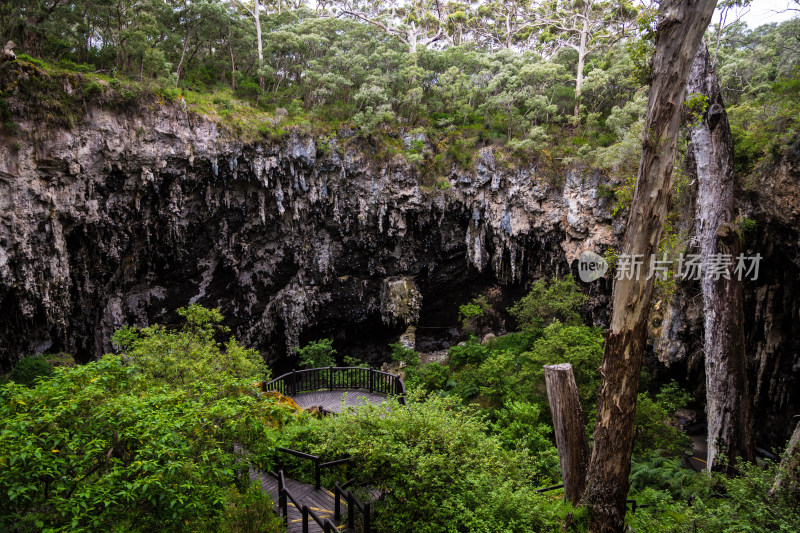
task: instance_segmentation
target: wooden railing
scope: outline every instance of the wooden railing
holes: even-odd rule
[[[341,521],[341,501],[343,498],[347,505],[347,524],[350,529],[355,530],[355,520],[357,512],[361,513],[362,517],[363,533],[371,533],[371,507],[369,502],[361,503],[355,496],[352,491],[345,489],[355,480],[351,480],[340,486],[338,482],[335,482],[334,491],[335,495],[334,520]]]
[[[263,392],[276,391],[287,396],[292,396],[305,392],[325,390],[366,390],[372,393],[379,393],[398,396],[399,402],[405,406],[405,386],[401,378],[392,374],[364,367],[326,367],[292,371],[268,382],[262,382],[262,388]]]
[[[321,462],[321,457],[287,448],[277,447],[277,451],[312,461],[314,465],[315,489],[319,490],[321,486],[321,469],[334,466],[350,462],[354,459],[351,457],[325,462]]]
[[[355,531],[355,523],[357,512],[363,517],[361,521],[363,533],[371,533],[371,508],[369,502],[361,503],[350,490],[345,490],[355,481],[352,479],[341,486],[337,481],[334,486],[335,499],[334,514],[334,520],[340,522],[342,518],[341,508],[343,499],[347,507],[347,525],[351,530]],[[278,479],[278,506],[283,517],[288,519],[288,502],[291,501],[301,514],[301,524],[303,533],[308,532],[309,519],[316,521],[325,533],[340,533],[340,531],[332,521],[320,518],[314,511],[306,505],[302,505],[286,486],[284,470],[280,469],[276,472],[269,473]],[[350,462],[354,459],[350,457],[331,461],[321,462],[321,457],[291,449],[278,447],[277,451],[314,462],[315,489],[320,491],[321,483],[321,469]]]
[[[303,533],[308,533],[309,529],[309,518],[313,519],[322,529],[326,533],[341,533],[334,523],[327,518],[323,519],[307,506],[300,503],[289,490],[286,486],[285,477],[283,470],[279,470],[277,474],[278,481],[279,501],[278,505],[282,516],[285,520],[288,519],[288,502],[291,501],[295,508],[299,510],[301,514],[301,525]]]

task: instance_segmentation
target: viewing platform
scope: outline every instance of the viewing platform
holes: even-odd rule
[[[338,413],[349,407],[355,407],[366,403],[379,404],[383,402],[390,396],[397,396],[401,404],[405,404],[405,386],[400,376],[364,367],[326,367],[292,371],[268,382],[262,382],[262,390],[266,392],[275,391],[290,397],[303,409],[319,408],[323,413]]]

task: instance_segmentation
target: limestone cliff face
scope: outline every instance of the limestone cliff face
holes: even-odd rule
[[[762,255],[757,279],[748,276],[744,286],[746,352],[751,393],[753,397],[755,431],[763,444],[784,446],[797,422],[791,417],[800,411],[800,139],[798,139],[779,161],[761,171],[758,178],[742,178],[736,185],[736,208],[740,217],[753,219],[757,226],[746,234],[746,256]],[[675,375],[688,376],[688,382],[703,386],[703,319],[699,282],[683,283],[663,313],[663,321],[654,339],[655,353],[662,364],[672,368]],[[689,210],[693,209],[694,198],[689,200]],[[686,213],[683,220],[691,220],[692,216]],[[691,227],[682,228],[690,233]]]
[[[446,189],[423,185],[415,169],[402,158],[378,162],[368,143],[343,133],[325,141],[295,134],[281,141],[244,143],[231,139],[212,122],[189,114],[174,105],[155,105],[122,114],[91,108],[79,125],[71,129],[47,129],[20,118],[20,136],[0,140],[0,338],[0,364],[5,368],[24,354],[63,349],[85,360],[110,350],[109,335],[122,324],[170,323],[175,309],[193,302],[221,308],[236,336],[273,360],[300,342],[324,336],[391,337],[417,321],[428,306],[456,307],[474,285],[496,281],[513,284],[547,275],[564,275],[583,248],[600,251],[614,242],[607,202],[597,196],[598,176],[592,172],[568,172],[556,188],[534,168],[503,168],[491,147],[479,150],[473,170],[451,170]],[[596,304],[603,304],[610,285],[602,281],[592,287]]]
[[[221,308],[236,336],[275,362],[291,347],[316,338],[331,337],[350,345],[366,340],[384,346],[414,324],[424,332],[432,314],[454,313],[476,289],[495,283],[510,286],[575,270],[580,250],[602,251],[619,243],[621,220],[611,220],[609,201],[598,195],[599,175],[591,170],[565,171],[556,184],[536,167],[505,167],[490,146],[479,150],[472,170],[450,169],[447,188],[428,185],[403,157],[381,162],[370,145],[345,131],[324,140],[295,134],[283,140],[246,143],[234,140],[211,121],[183,112],[178,106],[153,104],[120,114],[90,107],[80,124],[70,129],[50,128],[19,118],[20,135],[0,139],[0,366],[4,370],[23,355],[62,349],[86,361],[111,349],[109,337],[122,324],[174,323],[175,309],[193,302]],[[766,423],[755,429],[767,440],[778,444],[791,429],[790,418],[800,408],[800,150],[799,143],[757,183],[739,183],[737,210],[758,223],[748,238],[749,252],[763,255],[759,280],[746,284],[747,350],[757,419]],[[655,354],[668,371],[702,387],[702,320],[697,288],[687,284],[661,312],[652,339]],[[611,287],[609,279],[583,286],[591,297],[590,320],[603,326]]]

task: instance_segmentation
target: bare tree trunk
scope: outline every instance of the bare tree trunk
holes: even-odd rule
[[[586,472],[589,456],[589,451],[585,425],[577,388],[571,364],[544,365],[544,374],[551,413],[565,491],[565,499],[576,504],[580,501],[586,486]]]
[[[800,496],[800,421],[799,421],[792,435],[782,458],[776,478],[772,488],[769,493],[773,497],[779,490],[786,489]]]
[[[236,90],[236,86],[235,73],[236,71],[235,62],[232,45],[232,30],[233,29],[229,28],[228,39],[228,47],[231,64],[231,70],[232,68],[231,77],[231,84],[234,91]]]
[[[175,85],[177,86],[181,78],[182,71],[185,55],[187,48],[189,40],[189,33],[188,31],[183,43],[182,50],[178,66],[176,72],[176,81]]]
[[[585,60],[587,53],[587,41],[589,29],[589,23],[588,18],[584,18],[583,24],[583,28],[580,35],[580,44],[578,50],[578,61],[576,77],[576,94],[575,92],[576,101],[574,111],[574,116],[577,120],[580,110],[580,102],[583,79],[583,72],[585,64]]]
[[[263,66],[263,55],[262,32],[260,21],[260,4],[259,0],[255,0],[253,14],[256,28],[257,44],[258,55],[259,77],[259,82],[260,90],[263,92],[265,88],[265,79],[262,71],[261,70]]]
[[[659,6],[659,20],[652,63],[652,82],[650,87],[645,135],[635,191],[621,253],[622,257],[639,258],[642,262],[642,274],[633,273],[614,282],[611,324],[606,334],[604,361],[600,370],[603,380],[598,396],[597,419],[585,498],[591,512],[590,532],[623,532],[634,432],[634,421],[637,393],[647,335],[647,324],[653,287],[653,277],[647,275],[652,255],[656,253],[670,202],[672,174],[689,70],[716,4],[716,0],[664,0]]]
[[[733,273],[733,264],[727,268],[727,275],[704,273],[701,283],[703,298],[705,337],[704,341],[708,430],[708,470],[714,469],[716,456],[721,453],[732,463],[737,456],[749,461],[754,460],[749,396],[744,345],[742,284]],[[706,262],[719,254],[730,255],[734,260],[742,249],[740,231],[732,225],[734,205],[733,142],[717,78],[706,45],[701,44],[690,73],[687,91],[689,95],[704,95],[706,99],[706,111],[690,132],[698,185],[696,213],[696,233],[701,255]]]

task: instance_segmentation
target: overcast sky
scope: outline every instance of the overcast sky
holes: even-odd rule
[[[796,16],[800,15],[800,11],[794,11],[779,13],[789,7],[800,9],[800,4],[791,0],[753,0],[749,10],[741,10],[741,12],[747,11],[741,19],[747,23],[748,27],[752,29],[766,23],[783,21]],[[719,22],[719,12],[717,12],[711,24]],[[727,21],[735,20],[735,15],[733,19],[729,13]]]

